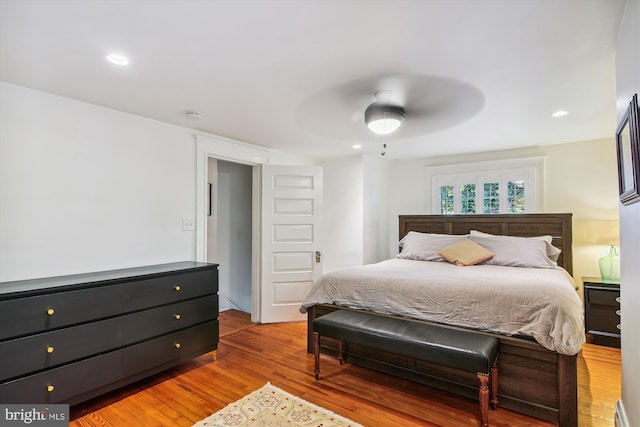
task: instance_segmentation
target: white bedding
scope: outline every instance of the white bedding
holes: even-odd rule
[[[302,305],[301,312],[314,305],[325,303],[459,326],[511,335],[520,335],[532,337],[545,348],[564,354],[572,355],[577,353],[585,341],[582,303],[575,290],[572,278],[563,268],[525,268],[487,265],[479,265],[462,267],[447,263],[398,259],[391,259],[379,263],[345,269],[324,274],[313,286]]]

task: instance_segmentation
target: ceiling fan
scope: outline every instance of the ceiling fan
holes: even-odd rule
[[[371,77],[352,81],[317,92],[303,100],[295,112],[295,119],[300,126],[313,134],[333,139],[353,141],[363,141],[380,139],[399,141],[412,139],[460,124],[477,114],[483,108],[485,100],[482,92],[471,84],[456,79],[429,75],[405,74]],[[367,125],[385,117],[387,121],[383,132],[373,133]],[[390,126],[396,126],[392,131]]]

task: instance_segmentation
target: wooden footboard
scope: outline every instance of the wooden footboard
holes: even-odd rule
[[[498,368],[500,373],[499,394],[499,406],[514,411],[545,420],[558,423],[561,427],[577,427],[577,356],[567,356],[546,349],[535,342],[520,338],[508,337],[496,334],[488,334],[500,339],[500,354]],[[446,390],[475,399],[477,395],[477,380],[476,375],[431,364],[393,353],[345,343],[345,358],[348,362]],[[308,351],[313,353],[312,321],[316,318],[342,307],[330,305],[317,305],[308,309]],[[321,352],[333,355],[337,354],[337,343],[328,337],[321,340]]]

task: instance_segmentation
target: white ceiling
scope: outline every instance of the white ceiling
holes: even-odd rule
[[[0,0],[0,80],[258,145],[319,158],[353,155],[353,143],[363,144],[362,152],[377,153],[386,141],[388,158],[423,157],[587,140],[613,136],[616,124],[614,52],[616,33],[624,10],[625,0],[365,0]],[[391,90],[395,99],[407,107],[405,123],[397,133],[387,137],[373,136],[363,123],[363,111],[374,99],[375,90]],[[113,50],[130,56],[129,66],[118,67],[105,61],[105,55]],[[563,119],[552,119],[549,114],[561,108],[570,111]],[[204,118],[196,121],[186,118],[185,111],[198,111]]]

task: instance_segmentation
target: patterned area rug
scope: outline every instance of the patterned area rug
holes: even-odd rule
[[[364,427],[327,410],[303,400],[267,383],[266,385],[208,417],[196,423],[193,427],[279,427],[283,426],[300,427]]]

